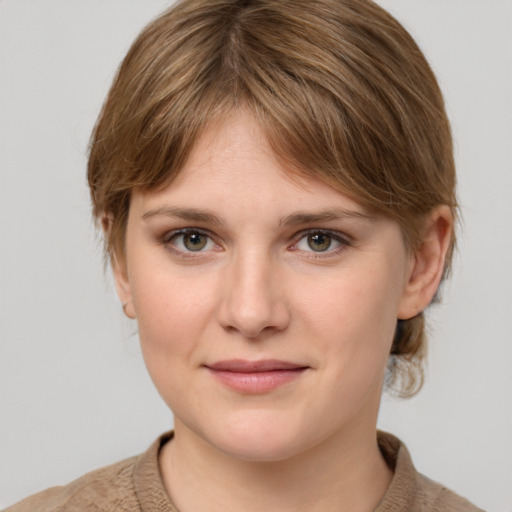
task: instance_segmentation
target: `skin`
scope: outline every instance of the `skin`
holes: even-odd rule
[[[383,379],[397,318],[410,318],[427,306],[439,285],[452,222],[449,210],[441,206],[426,220],[424,241],[414,253],[405,247],[399,225],[387,218],[370,214],[352,200],[317,179],[292,176],[272,153],[263,133],[248,113],[233,113],[200,137],[186,165],[174,182],[161,191],[133,192],[126,234],[126,253],[113,265],[118,291],[128,316],[137,319],[144,358],[153,382],[175,417],[175,438],[161,451],[160,464],[165,486],[180,511],[251,510],[374,511],[393,477],[378,449],[375,433]],[[284,360],[304,368],[291,381],[265,392],[249,393],[229,388],[209,368],[217,362],[234,359],[247,361]]]

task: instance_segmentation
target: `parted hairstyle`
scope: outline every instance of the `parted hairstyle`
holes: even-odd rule
[[[413,251],[421,242],[425,217],[438,205],[448,205],[456,218],[455,172],[450,128],[440,88],[426,59],[408,32],[387,12],[370,0],[181,0],[149,24],[135,40],[118,71],[91,137],[88,174],[95,220],[110,219],[110,227],[105,236],[105,255],[123,260],[125,233],[132,191],[164,188],[180,173],[199,135],[219,118],[238,108],[250,111],[268,137],[272,149],[291,172],[319,177],[369,210],[387,216],[400,224],[406,246]],[[387,385],[404,397],[412,395],[422,386],[425,339],[424,314],[398,321],[387,373]],[[444,275],[448,272],[455,240],[452,236]]]

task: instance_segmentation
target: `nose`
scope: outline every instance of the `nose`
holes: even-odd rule
[[[279,267],[260,255],[241,255],[233,261],[225,271],[224,278],[221,284],[222,289],[221,294],[222,298],[218,312],[219,322],[225,329],[238,332],[247,338],[255,339],[265,334],[284,330],[289,325],[290,317],[289,307],[284,296],[285,287],[282,281],[282,274]]]

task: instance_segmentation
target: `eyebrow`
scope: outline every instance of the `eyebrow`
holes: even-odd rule
[[[280,218],[279,225],[283,226],[298,225],[341,220],[346,219],[360,219],[365,221],[369,221],[375,219],[369,213],[351,210],[333,208],[315,212],[299,211]],[[163,206],[147,211],[142,215],[142,219],[146,220],[158,215],[163,215],[172,218],[176,218],[188,221],[207,223],[220,226],[224,224],[221,218],[210,212],[193,208],[185,208],[177,207]]]
[[[222,225],[223,223],[221,219],[214,214],[207,211],[191,208],[186,208],[163,206],[147,211],[142,215],[142,219],[146,220],[158,215],[162,215],[173,218],[176,218],[189,221],[207,223],[215,225]]]
[[[299,211],[284,217],[280,219],[279,224],[282,225],[294,225],[307,224],[321,222],[334,221],[346,219],[360,219],[366,221],[374,220],[375,217],[366,212],[334,208],[332,209],[328,209],[316,212]]]

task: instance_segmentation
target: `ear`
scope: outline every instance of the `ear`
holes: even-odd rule
[[[130,285],[127,269],[126,258],[124,254],[118,254],[114,251],[110,256],[110,261],[117,293],[122,305],[123,310],[126,316],[132,319],[136,318],[135,310],[134,310]],[[104,215],[101,222],[106,237],[108,236],[112,227],[113,219],[111,215]]]
[[[411,255],[411,264],[409,268],[403,295],[399,304],[398,319],[408,319],[414,317],[426,308],[432,300],[439,286],[443,275],[446,257],[449,248],[453,230],[453,216],[449,207],[444,205],[434,209],[425,221],[424,232],[421,243]]]

